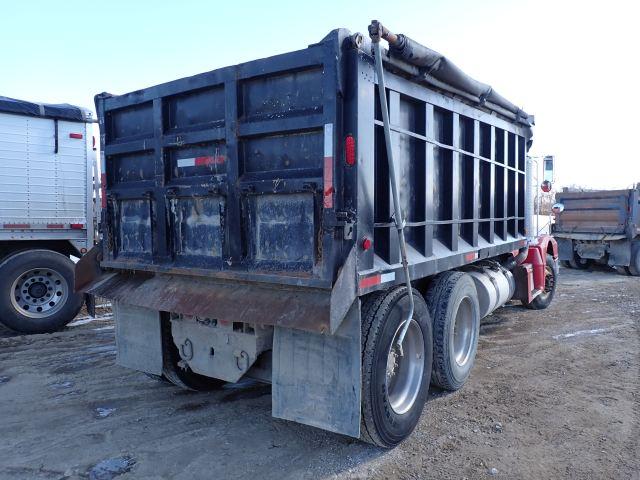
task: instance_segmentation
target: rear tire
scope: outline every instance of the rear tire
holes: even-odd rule
[[[74,293],[74,263],[66,256],[50,250],[41,249],[21,251],[6,258],[0,265],[0,322],[15,331],[28,334],[47,333],[61,329],[75,317],[81,308],[84,299],[82,293]]]
[[[428,394],[432,363],[432,332],[431,321],[425,301],[417,291],[413,290],[415,309],[411,322],[403,343],[403,354],[401,357],[395,343],[409,309],[408,287],[400,286],[383,293],[373,294],[363,303],[362,318],[362,413],[361,440],[385,448],[393,448],[410,435],[419,421]]]
[[[546,259],[545,282],[545,290],[537,296],[529,303],[522,301],[523,305],[529,309],[538,310],[546,309],[552,302],[556,289],[557,283],[558,269],[552,255],[547,254]]]
[[[171,332],[171,322],[163,313],[162,324],[163,372],[162,370],[162,377],[169,382],[185,390],[198,391],[211,391],[220,388],[225,382],[221,380],[212,378],[195,373],[187,366],[181,365],[181,358],[178,349],[173,340]]]
[[[637,243],[632,243],[631,250],[631,260],[630,264],[628,268],[631,275],[636,276],[640,276],[640,242],[635,242]]]
[[[570,261],[566,260],[562,260],[561,263],[562,266],[566,268],[572,268]]]
[[[628,276],[632,274],[631,273],[628,266],[614,266],[613,268],[615,269],[617,273],[624,276]]]
[[[433,280],[427,292],[426,298],[433,321],[434,355],[432,378],[432,384],[444,389],[452,391],[460,389],[468,378],[475,361],[477,351],[480,322],[480,311],[477,292],[473,279],[465,273],[456,271],[449,271],[440,274]]]
[[[571,268],[572,268],[580,270],[585,270],[589,268],[590,264],[591,263],[589,259],[585,259],[581,258],[576,255],[574,255],[574,259],[573,259],[569,261]]]

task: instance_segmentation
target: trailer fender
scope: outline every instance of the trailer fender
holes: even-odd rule
[[[532,264],[533,270],[533,274],[534,288],[541,291],[544,290],[545,284],[545,271],[547,254],[550,254],[553,258],[556,264],[552,267],[558,270],[558,245],[555,239],[548,235],[543,235],[538,237],[536,242],[530,245],[529,249],[529,253],[524,263]]]
[[[272,415],[277,418],[293,421],[358,438],[360,434],[361,392],[361,346],[360,299],[355,299],[342,323],[334,335],[324,334],[277,326],[274,330],[273,349],[272,392]]]

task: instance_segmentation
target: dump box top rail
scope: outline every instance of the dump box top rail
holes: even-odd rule
[[[375,95],[376,81],[369,42],[341,28],[306,49],[221,69],[118,96],[99,94],[96,99],[101,135],[105,189],[103,267],[120,270],[210,277],[230,285],[247,282],[345,292],[345,304],[356,295],[402,282],[382,132],[380,109]],[[509,253],[525,245],[525,157],[531,138],[531,117],[516,108],[514,114],[464,90],[466,83],[446,82],[452,64],[437,78],[392,52],[385,55],[392,134],[401,184],[401,203],[406,214],[411,277],[419,278],[481,259]]]

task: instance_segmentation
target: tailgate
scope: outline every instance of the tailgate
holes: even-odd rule
[[[252,277],[281,282],[283,277],[290,278],[289,283],[317,286],[330,286],[335,270],[335,262],[329,262],[334,245],[332,233],[322,229],[323,216],[334,209],[334,188],[323,188],[333,181],[336,122],[336,67],[338,42],[334,38],[301,51],[214,71],[117,97],[104,94],[95,97],[102,130],[106,179],[105,246],[103,266],[235,278]]]
[[[624,234],[629,213],[629,190],[617,190],[615,191],[580,192],[565,192],[556,194],[556,202],[564,204],[564,211],[557,218],[554,231],[565,233],[589,233]]]

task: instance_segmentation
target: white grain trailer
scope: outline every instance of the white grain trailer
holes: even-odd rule
[[[93,179],[96,172],[96,159],[92,124],[94,120],[90,111],[67,104],[58,105],[40,104],[0,96],[0,322],[14,330],[26,333],[39,333],[57,330],[72,320],[82,306],[83,295],[74,291],[73,276],[74,264],[71,257],[79,257],[94,245],[95,192]]]

